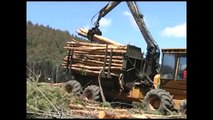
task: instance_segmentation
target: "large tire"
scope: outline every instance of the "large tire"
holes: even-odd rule
[[[69,93],[74,93],[76,95],[80,95],[82,91],[82,87],[80,83],[78,81],[74,80],[69,80],[71,81],[66,82],[64,86],[65,91],[67,91]]]
[[[169,92],[166,91],[162,89],[153,89],[149,91],[146,95],[144,99],[144,101],[145,105],[148,110],[156,110],[160,112],[165,115],[166,114],[170,113],[172,111],[174,107],[173,106],[172,99],[173,99]]]
[[[182,114],[187,114],[187,101],[185,100],[184,99],[180,106],[179,112]]]
[[[88,86],[84,89],[83,94],[84,97],[90,100],[92,100],[96,101],[100,100],[100,88],[96,85],[91,85],[89,86]]]

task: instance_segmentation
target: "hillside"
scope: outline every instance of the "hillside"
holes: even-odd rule
[[[37,24],[33,24],[30,20],[26,23],[27,25],[27,47],[27,67],[35,73],[37,74],[41,74],[41,80],[47,80],[47,78],[49,78],[55,82],[57,82],[64,79],[64,71],[61,66],[62,60],[66,54],[66,52],[64,48],[62,48],[66,45],[66,41],[67,41],[73,38],[76,40],[82,41],[86,41],[85,39],[81,38],[69,33],[68,31],[64,31],[52,28],[49,26],[40,25],[36,23]],[[27,75],[31,76],[29,72],[27,70]]]

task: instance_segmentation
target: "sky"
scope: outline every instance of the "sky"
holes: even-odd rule
[[[80,37],[76,32],[77,29],[82,28],[91,28],[94,26],[94,22],[97,18],[98,15],[96,15],[108,2],[99,2],[94,2],[27,2],[27,21],[31,21],[33,24],[37,24],[51,27],[51,28],[63,30]],[[157,43],[160,49],[165,48],[186,48],[187,44],[187,38],[186,34],[187,26],[187,20],[186,16],[187,12],[186,7],[187,3],[183,1],[179,2],[146,2],[138,1],[138,6],[140,11],[144,17],[145,23],[152,36]],[[141,48],[143,52],[146,52],[147,45],[143,37],[132,16],[126,2],[122,2],[117,6],[110,12],[106,16],[101,19],[100,24],[100,29],[102,32],[102,36],[108,38],[124,45],[129,44],[134,45]],[[91,20],[95,14],[96,16],[91,22]]]

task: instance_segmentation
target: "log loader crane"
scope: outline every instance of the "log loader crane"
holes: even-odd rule
[[[158,45],[151,35],[144,21],[143,16],[140,12],[136,2],[134,1],[130,1],[126,2],[136,22],[138,27],[144,38],[147,44],[147,52],[145,60],[144,58],[145,63],[142,70],[140,72],[138,76],[142,79],[147,79],[152,85],[152,81],[154,77],[158,72],[159,74],[159,67],[160,67],[159,63],[160,53],[160,49]],[[117,2],[111,1],[113,2],[110,2],[104,7],[99,11],[99,14],[97,19],[95,22],[95,26],[89,30],[88,35],[87,35],[89,40],[93,41],[92,37],[94,34],[101,35],[102,35],[102,33],[98,27],[99,27],[99,23],[101,19],[102,18],[109,13],[112,9],[116,7],[120,2],[115,1]]]

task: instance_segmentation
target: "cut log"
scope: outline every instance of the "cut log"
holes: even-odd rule
[[[70,44],[73,45],[80,46],[84,46],[97,47],[106,47],[106,44],[100,44],[94,43],[80,42],[68,41],[67,44],[68,45],[70,46]],[[121,45],[113,45],[109,44],[108,47],[109,48],[114,48],[121,47],[125,49],[127,48],[127,46]]]
[[[93,60],[91,59],[95,60],[99,61],[98,60],[102,61],[102,59],[105,59],[105,55],[94,55],[96,56],[91,55],[88,53],[80,54],[82,53],[74,53],[72,57],[74,59],[89,59]],[[112,55],[112,62],[119,62],[117,63],[123,62],[123,59],[119,59],[123,57],[120,56],[120,57],[115,56],[114,58]],[[109,60],[110,60],[110,56],[108,54],[106,59]],[[67,60],[68,56],[64,56],[66,57],[62,60]],[[72,56],[68,57],[71,58],[71,57]]]
[[[93,37],[93,38],[95,41],[107,44],[117,45],[121,45],[121,44],[109,39],[95,34]],[[76,31],[79,35],[80,35],[84,37],[87,37],[88,30],[86,29],[82,29],[82,28]]]
[[[63,47],[68,50],[67,51],[67,52],[72,51],[72,58],[70,54],[69,58],[71,62],[67,67],[67,64],[68,56],[64,57],[63,60],[62,66],[65,68],[71,68],[75,73],[79,73],[83,75],[88,75],[97,76],[100,72],[101,68],[105,70],[105,74],[109,74],[109,73],[113,76],[117,76],[117,77],[122,73],[123,59],[124,54],[126,53],[127,47],[111,40],[103,37],[101,36],[95,35],[93,36],[97,43],[81,42],[80,42],[73,39],[72,40],[67,42],[67,46]],[[88,30],[84,29],[79,29],[78,32],[79,33],[84,36],[88,36],[87,35]],[[102,44],[97,44],[99,43],[104,43]]]
[[[74,70],[79,73],[83,75],[88,75],[97,76],[100,72],[100,70],[98,71],[91,70],[85,69],[74,67],[72,67],[72,70]],[[118,74],[111,72],[110,75],[114,76],[119,77],[119,74]],[[67,67],[65,66],[64,66],[65,68]],[[104,73],[107,74],[107,72]]]
[[[92,58],[90,57],[95,58],[105,58],[105,55],[98,55],[88,54],[84,54],[85,57]],[[112,59],[123,59],[123,56],[112,56]],[[110,58],[110,56],[107,56],[107,58]],[[77,53],[76,55],[78,55]],[[82,55],[82,54],[81,53],[81,55]]]
[[[96,53],[97,52],[105,52],[106,48],[104,47],[64,47],[65,49],[69,49],[81,51],[92,51]],[[113,49],[113,52],[120,53],[126,53],[126,50],[122,50],[121,48],[121,50],[117,49]],[[111,52],[111,50],[109,49],[106,51]]]
[[[88,71],[87,70],[91,71],[95,71],[92,73],[88,75],[98,75],[98,73],[99,73],[102,68],[103,70],[103,67],[101,66],[97,67],[99,68],[91,69],[79,67],[74,67],[79,69],[73,69],[74,65],[72,68],[71,66],[71,69],[78,72],[79,73],[85,74],[86,75]],[[112,73],[116,74],[116,76],[120,74],[122,71],[119,69],[112,69],[111,68],[110,73]],[[66,68],[67,68],[66,64],[62,64],[63,67]],[[106,71],[107,69],[106,73],[108,74],[108,69],[105,68]],[[70,69],[70,66],[67,67]]]
[[[96,35],[95,33],[94,38],[95,38],[99,41],[105,43],[116,45],[121,45],[121,44],[112,40],[99,35]],[[88,33],[88,29],[85,29],[81,28],[80,31],[87,34]]]
[[[69,107],[71,109],[76,109],[81,110],[79,109],[84,109],[84,107],[83,106],[79,104],[75,105],[73,104],[69,104],[68,108]]]
[[[96,116],[98,113],[98,111],[94,111],[80,110],[71,110],[72,113],[71,114],[79,115],[84,116],[90,116],[93,117],[91,116],[95,117],[96,117]]]
[[[104,62],[95,60],[91,60],[87,59],[86,59],[77,58],[72,60],[73,62],[74,63],[82,63],[86,65],[104,65]],[[124,64],[113,63],[112,61],[111,66],[115,66],[122,67],[123,65]],[[66,60],[62,62],[65,64],[67,64],[67,60]],[[106,65],[109,65],[109,62],[106,62]]]
[[[80,51],[79,50],[74,50],[74,52],[73,52],[75,54],[78,53],[78,54],[88,54],[89,55],[91,54],[91,55],[94,55],[95,54],[95,55],[104,55],[105,56],[105,52],[103,52],[103,50],[102,51],[97,51],[97,50],[95,51],[96,50],[82,51],[82,50]],[[112,56],[119,56],[122,57],[125,53],[116,53],[116,52],[112,52]],[[107,53],[110,54],[111,51]],[[67,54],[69,51],[67,51]],[[69,49],[68,49],[69,50]]]
[[[84,62],[74,62],[77,63],[81,63],[85,65],[94,66],[104,66],[102,64],[96,63]],[[67,62],[65,60],[62,64],[62,66],[67,66]],[[69,64],[69,66],[70,66],[70,65]]]
[[[92,59],[100,60],[99,59],[101,60],[105,58],[105,55],[96,55],[82,54],[75,54],[76,58],[77,57],[83,58],[81,57],[85,58]],[[123,62],[123,57],[121,56],[112,56],[112,62]],[[110,58],[110,56],[107,56],[107,60],[111,59]]]
[[[88,59],[93,60],[100,61],[104,62],[104,58],[102,57],[103,58],[99,57],[100,58],[96,57],[93,57],[84,55],[80,55],[78,54],[74,56],[73,55],[73,59]],[[112,63],[116,63],[121,64],[123,63],[123,60],[119,60],[114,58],[112,58]],[[67,56],[62,60],[67,61],[68,56]],[[108,63],[110,60],[109,58],[106,59]],[[70,56],[70,58],[71,58],[71,57]]]
[[[78,64],[72,64],[72,67],[76,67],[85,69],[96,70],[100,70],[104,67],[94,66],[96,67],[88,66],[82,64],[76,63]],[[112,66],[111,69],[115,69],[122,70],[122,68],[120,67],[116,67]],[[105,67],[105,69],[108,69],[110,67]]]
[[[95,74],[97,72],[98,74],[98,70],[99,72],[102,68],[103,70],[103,66],[98,66],[96,67],[98,68],[94,67],[91,66],[87,68],[82,66],[83,67],[73,65],[71,68],[72,69],[74,70],[75,67],[77,71],[78,69],[82,71],[83,72],[88,72],[85,70],[95,71]],[[117,67],[113,67],[113,69],[111,69],[111,73],[112,72],[116,74],[121,72],[121,68]],[[66,65],[67,64],[63,64],[61,65],[65,67],[64,68],[68,67]],[[108,67],[105,67],[105,70],[108,70]],[[68,68],[70,68],[71,64],[70,66],[69,64]]]
[[[64,48],[68,49],[79,50],[75,48],[84,49],[97,50],[105,50],[106,48],[106,46],[83,46],[75,45],[73,46],[69,47],[71,46],[65,46]],[[111,46],[109,47],[108,48],[108,49],[119,50],[124,50],[128,49],[124,46]]]
[[[119,114],[115,112],[100,111],[99,111],[98,118],[100,119],[104,119],[102,118],[107,119],[120,119],[131,118],[131,115],[126,113],[127,114]]]
[[[131,117],[132,118],[142,119],[143,118],[149,118],[144,115],[143,115],[139,114],[141,115],[136,114],[132,114]]]
[[[88,49],[86,48],[93,50],[94,49],[101,50],[105,50],[106,49],[106,45],[104,46],[90,46],[80,45],[82,46],[78,45],[74,45],[74,46],[69,47],[71,46],[66,46],[63,48],[74,49],[75,51],[75,48],[83,48]],[[125,46],[108,46],[108,49],[119,50],[125,50],[128,48]]]
[[[97,117],[100,119],[101,119],[105,118],[105,114],[106,115],[104,111],[99,111],[99,113]]]

